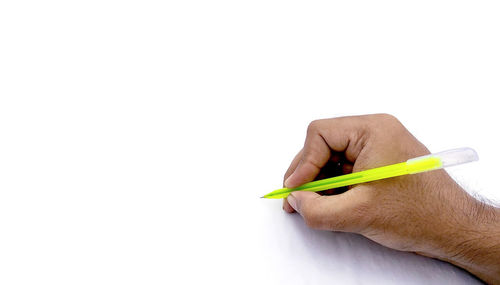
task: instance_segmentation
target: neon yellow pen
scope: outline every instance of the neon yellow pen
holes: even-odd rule
[[[260,198],[270,198],[275,199],[287,197],[291,191],[310,191],[314,192],[369,182],[409,174],[414,174],[443,168],[478,160],[478,156],[475,150],[471,148],[460,148],[410,159],[405,162],[384,166],[367,170],[334,177],[315,181],[307,183],[295,188],[282,188],[269,193]]]

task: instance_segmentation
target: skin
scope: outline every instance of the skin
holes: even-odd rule
[[[299,212],[309,227],[317,229],[358,233],[380,244],[397,250],[414,252],[418,254],[443,260],[464,268],[487,283],[500,284],[500,209],[486,204],[469,195],[443,169],[429,172],[404,176],[357,185],[348,189],[334,189],[319,193],[300,191],[293,192],[284,200],[283,208],[287,213]],[[293,160],[284,177],[284,186],[291,188],[296,187],[313,180],[372,168],[405,161],[410,158],[429,154],[428,149],[413,136],[395,117],[386,114],[346,117],[312,121],[308,128],[304,146]]]

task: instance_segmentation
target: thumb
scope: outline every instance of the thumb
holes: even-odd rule
[[[306,224],[310,227],[316,229],[340,231],[352,231],[357,227],[360,220],[359,211],[359,198],[354,196],[348,191],[339,195],[325,196],[320,195],[314,192],[306,191],[294,191],[286,198],[291,207],[302,216]]]

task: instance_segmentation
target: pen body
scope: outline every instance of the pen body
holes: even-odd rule
[[[442,167],[442,163],[440,158],[432,156],[427,156],[420,159],[409,160],[409,161],[381,167],[329,178],[307,183],[295,188],[282,188],[274,191],[262,197],[271,198],[277,199],[280,198],[284,198],[288,196],[290,192],[297,191],[310,191],[314,192],[347,186],[399,176],[409,174],[413,174],[427,171],[437,169]]]

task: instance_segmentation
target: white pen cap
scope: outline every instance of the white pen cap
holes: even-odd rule
[[[419,160],[423,158],[431,157],[435,157],[440,159],[442,164],[441,167],[448,167],[465,163],[476,161],[479,159],[477,154],[475,150],[471,148],[466,147],[462,148],[453,149],[441,152],[415,158],[407,160],[410,163]]]

